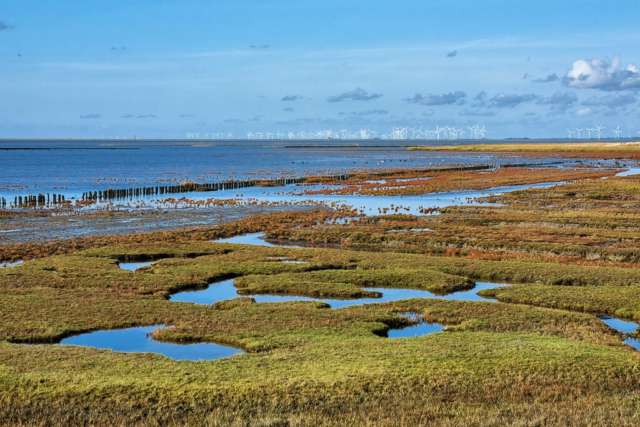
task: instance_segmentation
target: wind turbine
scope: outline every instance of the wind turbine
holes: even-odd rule
[[[589,135],[588,138],[591,139],[591,131],[596,130],[592,128],[587,128],[588,134]]]
[[[481,139],[484,139],[485,134],[487,131],[486,132],[485,127],[483,124],[483,128],[480,130],[479,131],[481,135]]]
[[[581,131],[584,129],[580,129],[576,128],[576,130],[578,134],[578,139],[582,138],[581,137]]]
[[[619,140],[619,137],[622,132],[619,128],[619,125],[617,128],[612,131],[613,132],[616,134],[616,139]]]
[[[468,128],[470,131],[470,139],[474,139],[475,134],[475,130],[474,127],[468,127]]]
[[[600,125],[596,127],[596,129],[598,132],[598,140],[602,139],[601,138],[601,130],[605,128],[605,127]]]
[[[568,130],[569,138],[570,139],[572,139],[572,135],[574,132],[575,131]]]

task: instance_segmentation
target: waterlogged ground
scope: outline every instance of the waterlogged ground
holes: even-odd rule
[[[599,170],[590,175],[516,189],[492,188],[467,195],[463,192],[404,195],[300,194],[300,187],[246,189],[221,196],[300,205],[297,197],[317,197],[316,202],[351,200],[368,216],[345,210],[274,211],[229,222],[221,220],[196,229],[0,245],[0,257],[6,264],[0,273],[0,418],[8,424],[77,425],[444,425],[639,425],[640,350],[640,272],[640,177],[636,169],[625,172]],[[367,178],[344,185],[366,191],[394,180]],[[492,174],[461,174],[442,184],[448,188],[463,180]],[[412,215],[431,207],[441,208],[438,215]],[[0,236],[18,233],[19,226],[8,226]],[[426,175],[417,180],[424,186],[434,179]]]
[[[366,304],[385,303],[416,298],[431,298],[458,301],[492,301],[482,297],[477,292],[510,284],[477,282],[472,289],[443,295],[435,294],[427,290],[363,287],[363,291],[379,293],[380,297],[376,298],[328,299],[291,295],[239,294],[234,284],[234,278],[213,283],[201,290],[179,292],[170,296],[170,301],[203,305],[213,305],[222,301],[251,296],[256,303],[273,303],[297,301],[309,301],[322,302],[335,309]],[[97,348],[128,352],[151,352],[161,354],[174,359],[187,360],[212,360],[237,354],[242,351],[212,343],[187,344],[183,345],[157,342],[149,336],[158,326],[130,328],[122,330],[93,332],[64,339],[61,344],[83,345]],[[433,322],[426,322],[414,315],[406,314],[416,323],[402,328],[391,329],[386,335],[390,338],[412,337],[441,332],[444,326]],[[278,242],[269,242],[263,239],[264,233],[252,233],[229,238],[216,240],[217,243],[231,243],[275,247],[279,247]],[[601,320],[610,327],[624,334],[629,334],[639,329],[639,324],[608,316],[599,316]],[[154,261],[119,263],[120,268],[132,271],[158,263],[163,260]],[[628,337],[624,342],[640,350],[640,340]],[[304,261],[293,261],[285,257],[277,257],[272,259],[277,262],[304,264]],[[298,245],[289,243],[289,247],[302,248]]]

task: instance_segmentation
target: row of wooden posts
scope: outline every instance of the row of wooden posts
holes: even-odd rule
[[[65,196],[60,194],[52,194],[48,193],[44,194],[41,193],[37,195],[19,196],[15,196],[13,206],[16,207],[30,207],[46,205],[53,204],[61,204],[66,203]],[[0,200],[0,205],[3,209],[7,206],[7,199],[3,197]]]
[[[102,201],[156,195],[165,195],[204,191],[239,190],[259,185],[266,186],[281,186],[305,183],[343,181],[352,178],[356,174],[337,174],[321,177],[280,178],[269,180],[260,180],[226,181],[214,183],[184,183],[180,185],[166,186],[156,186],[120,189],[111,189],[82,193],[82,201]],[[406,170],[406,173],[424,173],[450,171],[463,171],[488,170],[497,168],[538,167],[559,164],[564,162],[548,162],[546,163],[508,164],[499,165],[495,164],[488,165],[484,164],[480,165],[439,168],[418,169]],[[14,197],[14,207],[32,207],[52,204],[56,205],[66,203],[65,195],[53,194],[43,194]],[[382,177],[398,174],[398,170],[387,172],[377,172],[373,174]],[[7,206],[7,200],[2,196],[0,204],[3,208]]]

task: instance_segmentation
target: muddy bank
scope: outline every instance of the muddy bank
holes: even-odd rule
[[[209,208],[169,210],[123,211],[81,213],[72,215],[50,216],[40,216],[25,212],[22,216],[19,212],[3,218],[0,227],[0,244],[40,241],[49,241],[79,237],[103,235],[120,235],[144,232],[175,230],[206,226],[213,226],[227,223],[254,215],[282,211],[302,211],[308,209],[317,209],[317,207],[291,206],[217,206]]]

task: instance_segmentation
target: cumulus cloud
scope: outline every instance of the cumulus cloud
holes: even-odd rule
[[[448,57],[453,57],[457,56],[457,51],[454,50],[454,51],[448,53],[447,56]]]
[[[288,112],[292,112],[295,110],[291,107],[287,107],[283,109],[283,111]]]
[[[635,103],[637,100],[633,95],[629,94],[617,94],[613,95],[606,95],[601,97],[593,96],[588,99],[581,104],[585,106],[600,107],[606,107],[613,108],[622,107],[631,104]]]
[[[493,107],[502,108],[513,108],[520,104],[525,102],[529,102],[537,99],[537,96],[533,94],[511,94],[499,93],[489,100],[489,106]]]
[[[457,91],[444,94],[440,94],[434,95],[435,94],[424,95],[416,93],[413,98],[404,98],[404,100],[413,103],[424,105],[444,105],[455,104],[460,105],[464,104],[466,95],[463,91]]]
[[[592,115],[597,113],[598,111],[595,109],[591,107],[585,107],[587,108],[583,108],[579,109],[573,113],[573,116],[578,117],[584,117]]]
[[[556,73],[554,73],[550,75],[543,79],[539,78],[533,80],[533,82],[538,83],[547,83],[557,81],[559,80],[559,78]]]
[[[368,115],[381,115],[388,114],[388,111],[383,109],[371,109],[363,111],[356,113],[361,116]]]
[[[633,90],[640,90],[640,73],[637,67],[630,62],[625,69],[620,69],[620,55],[615,55],[612,61],[607,58],[603,60],[596,59],[578,60],[573,62],[572,67],[563,78],[563,82],[566,86],[580,89],[587,88],[592,88],[604,91]]]
[[[426,110],[421,114],[424,116],[433,116],[434,114],[434,110],[428,109],[430,110]]]
[[[280,100],[283,101],[295,101],[303,98],[302,96],[294,95],[286,95]]]
[[[144,115],[138,115],[137,117],[138,119],[151,118],[156,118],[156,116],[152,114],[148,114]]]
[[[88,113],[90,114],[81,115],[80,118],[83,119],[97,119],[101,118],[101,114],[99,113]]]
[[[369,95],[363,88],[357,87],[354,91],[346,92],[336,96],[329,97],[327,102],[341,102],[345,100],[362,101],[368,101],[379,98],[383,95],[375,93]]]
[[[491,111],[481,111],[464,109],[459,112],[460,117],[461,116],[486,116],[484,117],[494,116],[498,114],[497,112]]]

